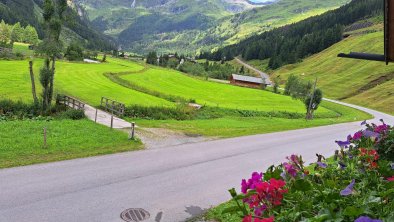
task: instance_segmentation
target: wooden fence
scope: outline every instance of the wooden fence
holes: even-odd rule
[[[109,99],[105,97],[102,97],[101,100],[101,107],[106,111],[114,115],[121,116],[123,116],[125,113],[125,104]]]
[[[83,110],[86,104],[74,98],[64,95],[62,95],[58,94],[57,96],[56,103],[58,104],[62,104],[71,108],[79,110]]]

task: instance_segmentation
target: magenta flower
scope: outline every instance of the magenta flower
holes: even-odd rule
[[[283,164],[283,165],[287,173],[293,177],[296,177],[297,175],[297,170],[293,165],[286,162],[284,163]]]
[[[360,140],[362,138],[363,134],[363,132],[361,131],[359,131],[354,134],[352,139],[355,140]]]
[[[343,196],[348,196],[352,194],[353,194],[354,190],[355,180],[353,179],[351,183],[344,189],[340,192],[340,195]]]
[[[384,124],[380,125],[375,127],[374,132],[379,133],[381,133],[387,130],[388,130],[388,125]]]
[[[263,175],[263,173],[253,172],[251,178],[247,181],[244,179],[242,180],[241,185],[241,192],[245,194],[246,194],[249,189],[255,189],[257,183],[261,182]]]
[[[294,163],[296,164],[300,164],[299,159],[300,158],[296,155],[294,154],[289,157],[291,158],[287,158],[290,160]]]
[[[255,207],[254,212],[256,216],[261,217],[266,209],[267,209],[267,206],[265,205],[261,205],[263,206],[259,206]]]
[[[382,220],[376,219],[372,219],[366,216],[362,216],[358,218],[353,222],[382,222]]]

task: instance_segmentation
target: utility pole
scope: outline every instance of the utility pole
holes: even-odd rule
[[[312,113],[311,111],[314,98],[317,84],[317,79],[318,81],[317,77],[316,77],[313,89],[312,94],[308,108],[307,113],[306,119],[308,120],[312,118]]]

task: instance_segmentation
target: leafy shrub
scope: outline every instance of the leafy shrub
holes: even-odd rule
[[[67,110],[62,112],[57,115],[59,118],[64,119],[78,120],[86,118],[85,114],[83,110],[67,109]]]
[[[75,43],[72,43],[68,46],[66,51],[65,53],[65,57],[70,61],[82,61],[83,59],[83,48],[79,44],[74,42]]]
[[[264,174],[260,172],[254,172],[250,179],[241,181],[241,195],[234,189],[229,190],[233,200],[232,206],[223,210],[222,214],[231,214],[240,216],[243,222],[304,221],[353,221],[357,222],[366,221],[372,222],[393,221],[394,217],[394,161],[392,154],[394,129],[384,123],[380,125],[369,124],[363,123],[367,129],[357,132],[353,135],[349,135],[345,141],[336,141],[340,148],[333,159],[325,159],[322,155],[318,155],[318,160],[309,167],[305,167],[302,157],[297,155],[288,156],[285,163],[278,166],[271,166]]]
[[[125,116],[135,118],[139,118],[159,120],[171,119],[182,120],[192,119],[194,116],[196,111],[192,108],[185,105],[180,105],[175,108],[161,107],[147,107],[135,105],[128,107],[126,107],[125,112]]]
[[[39,105],[35,104],[27,104],[20,101],[16,102],[15,102],[11,100],[0,100],[0,115],[7,116],[5,117],[16,119],[31,118],[40,114],[40,109]]]

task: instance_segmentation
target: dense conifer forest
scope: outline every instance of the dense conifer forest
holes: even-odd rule
[[[362,19],[378,15],[382,13],[383,1],[379,0],[355,0],[350,3],[335,10],[330,11],[322,15],[313,17],[300,22],[272,30],[249,38],[236,44],[222,48],[213,53],[205,52],[200,55],[200,59],[218,60],[225,59],[229,60],[236,56],[240,55],[247,60],[257,59],[262,60],[269,59],[269,68],[275,69],[287,64],[291,64],[299,61],[302,59],[319,52],[342,40],[344,27]]]

